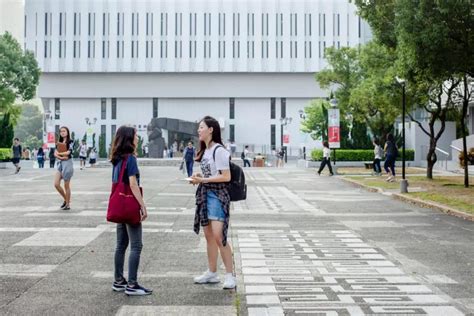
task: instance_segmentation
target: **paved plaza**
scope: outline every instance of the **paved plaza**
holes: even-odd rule
[[[203,235],[198,236],[192,231],[194,214],[194,188],[181,179],[185,177],[174,167],[145,166],[141,168],[145,199],[149,209],[149,218],[144,224],[144,245],[138,280],[155,291],[152,296],[130,297],[112,291],[115,227],[104,219],[110,187],[110,168],[76,169],[72,184],[72,210],[58,211],[62,202],[53,187],[53,169],[33,169],[25,166],[19,175],[13,175],[13,169],[0,170],[0,315],[287,315],[474,315],[474,223],[444,214],[435,210],[421,208],[395,200],[385,195],[367,192],[343,182],[337,177],[317,176],[314,170],[287,167],[283,169],[267,168],[247,169],[248,200],[233,204],[231,212],[230,240],[233,246],[238,284],[237,292],[221,290],[221,285],[194,285],[192,277],[207,269],[206,244]],[[220,261],[221,278],[224,270]]]

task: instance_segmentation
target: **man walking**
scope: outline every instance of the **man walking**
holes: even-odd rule
[[[249,149],[248,151],[249,146],[247,145],[246,145],[241,155],[241,159],[243,160],[244,166],[245,168],[248,164],[248,167],[251,167],[250,161],[248,156],[249,154]]]
[[[12,158],[12,162],[16,168],[16,170],[15,174],[18,174],[21,168],[19,164],[20,164],[20,160],[22,156],[22,147],[18,138],[14,138],[14,143],[12,147],[12,153],[13,157]]]

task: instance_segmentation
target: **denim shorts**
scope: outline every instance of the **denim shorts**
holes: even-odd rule
[[[225,220],[225,212],[220,201],[215,193],[211,191],[207,191],[207,203],[208,219],[210,220],[214,220],[224,222]]]

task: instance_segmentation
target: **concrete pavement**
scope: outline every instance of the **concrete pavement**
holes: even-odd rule
[[[72,184],[73,192],[72,210],[66,212],[57,210],[62,201],[52,187],[53,170],[23,169],[19,175],[12,175],[14,169],[0,170],[0,314],[23,315],[53,314],[66,315],[206,315],[280,315],[284,314],[371,315],[461,315],[474,313],[474,248],[472,242],[474,235],[474,224],[433,210],[419,208],[376,193],[370,193],[342,182],[336,177],[319,177],[309,170],[288,167],[284,169],[264,168],[246,170],[249,192],[248,200],[232,205],[230,238],[233,245],[239,287],[236,292],[222,290],[221,285],[203,286],[192,284],[192,277],[206,269],[205,240],[192,232],[194,209],[194,188],[181,180],[184,176],[174,167],[141,167],[143,185],[150,216],[144,225],[144,244],[139,279],[141,283],[154,289],[152,297],[131,298],[111,291],[115,234],[114,226],[104,220],[110,186],[110,169],[76,169]]]

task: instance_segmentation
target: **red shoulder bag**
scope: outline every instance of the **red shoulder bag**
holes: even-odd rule
[[[129,185],[123,182],[123,176],[127,165],[128,157],[127,155],[122,163],[121,169],[118,181],[117,183],[113,183],[107,211],[107,221],[117,223],[137,224],[141,222],[141,207],[134,195]],[[140,186],[140,191],[143,197],[142,189]]]

